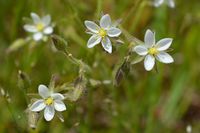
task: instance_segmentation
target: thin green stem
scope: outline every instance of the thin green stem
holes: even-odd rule
[[[134,22],[130,28],[130,32],[134,31],[137,26],[138,23],[140,19],[143,15],[142,14],[145,7],[147,3],[147,1],[142,1],[139,6],[138,11],[137,9],[137,13],[135,17]]]
[[[97,18],[99,18],[102,10],[102,0],[98,0],[97,3],[96,17]]]
[[[65,52],[65,54],[67,57],[72,63],[77,65],[80,66],[80,64],[76,58],[69,52],[67,50],[63,51]]]
[[[15,116],[15,114],[13,112],[9,102],[8,103],[8,99],[4,96],[4,99],[7,107],[12,117],[12,118],[16,125],[16,129],[18,133],[22,133],[21,132],[20,128],[18,124],[18,120]]]
[[[79,16],[78,13],[77,9],[73,7],[77,7],[74,5],[73,4],[71,0],[63,0],[65,5],[67,5],[69,7],[74,15],[75,19],[76,19],[80,26],[84,28],[82,21]],[[66,3],[67,1],[67,4]]]
[[[138,6],[142,1],[141,0],[137,0],[131,8],[127,15],[125,16],[122,22],[122,23],[126,23],[132,15],[136,10]]]

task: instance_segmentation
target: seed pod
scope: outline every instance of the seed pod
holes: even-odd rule
[[[54,45],[57,50],[60,51],[65,52],[65,51],[67,48],[68,44],[64,39],[57,35],[52,35],[51,38]]]
[[[119,86],[122,80],[125,76],[126,75],[129,73],[131,64],[128,58],[125,58],[124,62],[123,63],[117,70],[117,71],[115,75],[115,80],[114,85]]]
[[[28,109],[25,110],[27,111],[25,111],[27,115],[28,120],[28,124],[30,128],[34,129],[38,126],[37,125],[39,118],[39,113],[37,112],[33,112]]]

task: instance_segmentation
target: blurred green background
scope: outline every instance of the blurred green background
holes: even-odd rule
[[[6,91],[9,95],[10,102],[6,102],[5,98],[1,96],[0,101],[0,133],[31,132],[72,133],[175,133],[182,133],[186,132],[186,126],[191,125],[194,133],[200,133],[200,45],[200,0],[176,0],[176,8],[172,9],[164,5],[158,8],[153,7],[150,0],[53,0],[49,1],[45,0],[0,0],[0,87]],[[142,40],[145,32],[148,28],[156,31],[156,39],[170,37],[174,39],[172,46],[173,50],[170,54],[175,58],[175,63],[167,65],[158,63],[158,74],[154,71],[146,72],[142,62],[132,66],[130,72],[118,87],[111,85],[113,84],[93,86],[89,84],[81,99],[74,103],[66,101],[68,107],[67,111],[63,112],[65,122],[63,123],[56,117],[50,122],[46,122],[43,118],[38,124],[35,130],[28,128],[28,123],[25,116],[25,110],[27,106],[26,100],[30,101],[30,97],[26,97],[19,85],[18,71],[20,70],[30,76],[31,86],[26,92],[33,93],[37,93],[37,88],[39,84],[43,84],[48,85],[52,74],[56,74],[59,79],[59,83],[69,82],[74,80],[77,76],[78,72],[78,68],[68,60],[62,53],[52,50],[52,44],[50,40],[45,43],[41,42],[37,44],[28,44],[18,50],[11,53],[7,53],[7,48],[17,39],[29,36],[23,29],[24,22],[22,17],[30,17],[30,12],[34,12],[42,16],[48,14],[52,15],[52,20],[56,24],[54,33],[61,36],[67,40],[69,45],[69,51],[76,57],[82,60],[92,68],[92,72],[88,74],[87,79],[104,80],[113,80],[113,71],[117,64],[121,63],[128,50],[129,43],[123,34],[120,38],[125,41],[125,45],[117,46],[113,54],[106,54],[100,45],[92,49],[87,49],[86,44],[89,37],[85,32],[84,20],[98,20],[102,12],[110,14],[112,20],[122,19],[121,27],[125,29],[132,35]]]

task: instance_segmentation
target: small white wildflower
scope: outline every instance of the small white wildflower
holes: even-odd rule
[[[112,45],[110,40],[109,37],[117,37],[121,34],[121,30],[114,25],[112,25],[110,16],[107,14],[103,16],[102,17],[100,20],[100,26],[98,26],[95,22],[91,21],[85,21],[85,25],[90,32],[88,33],[92,35],[88,41],[87,44],[88,49],[93,47],[101,42],[101,43],[103,47],[107,52],[112,53]]]
[[[186,128],[187,133],[192,133],[192,126],[190,125],[189,124]]]
[[[159,61],[166,64],[174,62],[173,58],[167,53],[165,52],[170,46],[172,42],[172,39],[170,38],[166,38],[162,39],[156,43],[155,39],[155,35],[151,30],[147,30],[145,34],[144,41],[144,45],[139,45],[135,47],[134,46],[134,50],[137,54],[145,57],[144,62],[144,66],[147,71],[148,71],[152,70],[155,64],[155,58]]]
[[[49,35],[53,33],[53,26],[51,24],[51,16],[49,15],[47,15],[41,18],[35,13],[31,13],[32,21],[33,19],[33,24],[26,24],[24,25],[24,29],[28,32],[33,33],[33,39],[36,41],[40,41],[38,40],[44,39]]]
[[[64,100],[64,96],[62,94],[58,93],[53,93],[50,91],[48,89],[45,85],[39,85],[38,89],[39,95],[44,99],[40,99],[33,103],[31,107],[30,106],[30,110],[34,112],[38,112],[44,109],[44,118],[48,121],[52,120],[54,116],[55,112],[55,110],[59,112],[66,110],[66,107],[62,100]]]
[[[154,0],[154,6],[157,7],[158,7],[164,3],[166,3],[169,7],[174,8],[175,6],[175,4],[174,0]]]
[[[1,88],[0,91],[2,96],[5,96],[6,94],[3,88]]]

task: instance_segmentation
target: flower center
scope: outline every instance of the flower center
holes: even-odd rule
[[[106,29],[105,31],[102,27],[101,29],[100,29],[98,34],[103,38],[107,35]]]
[[[44,24],[42,23],[38,23],[36,26],[36,27],[38,31],[42,31],[44,28]]]
[[[53,98],[49,97],[50,98],[45,99],[45,104],[47,105],[51,105],[53,102],[54,101]]]
[[[154,47],[150,48],[149,47],[148,53],[152,55],[156,55],[158,52],[158,50]]]

